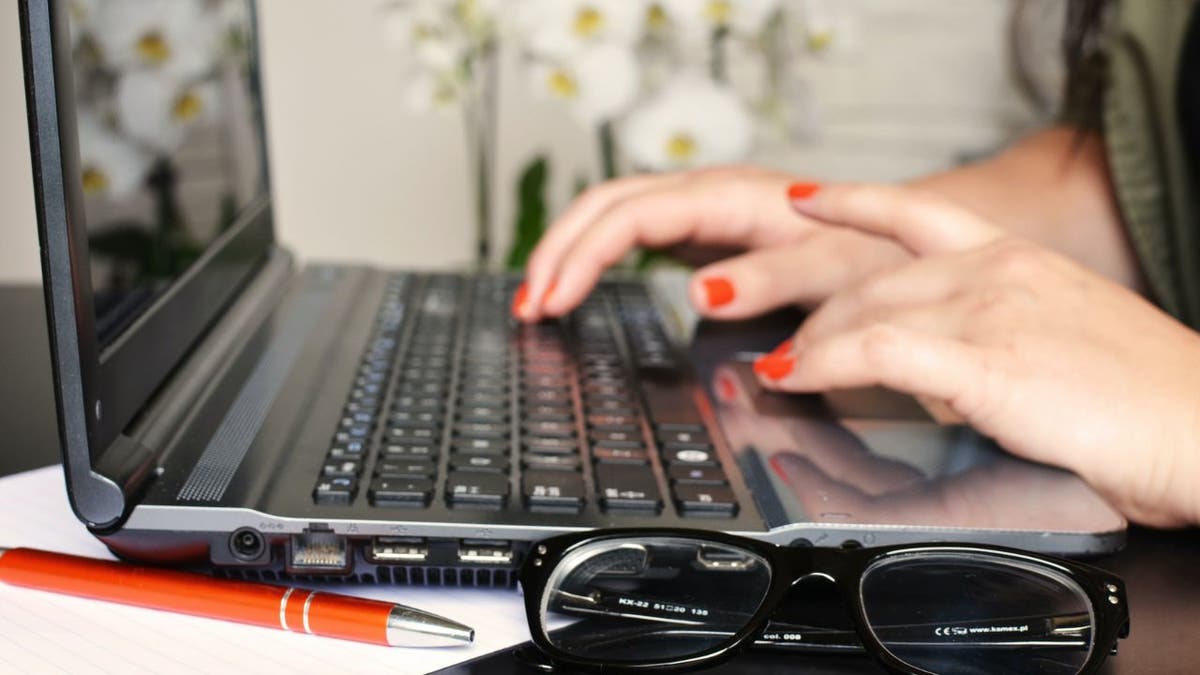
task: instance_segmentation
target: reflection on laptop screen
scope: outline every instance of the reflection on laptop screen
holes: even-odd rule
[[[267,190],[250,10],[244,0],[101,0],[69,2],[80,154],[97,334],[101,347],[106,346],[201,256],[206,248],[236,221],[240,211]]]

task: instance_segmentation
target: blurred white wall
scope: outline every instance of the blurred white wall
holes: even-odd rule
[[[416,116],[404,109],[399,71],[380,34],[375,1],[333,2],[326,0],[262,0],[262,18],[270,148],[280,238],[304,258],[366,261],[389,266],[426,267],[466,264],[471,258],[471,198],[460,122],[455,116]],[[810,176],[834,178],[899,179],[949,166],[967,156],[989,151],[1027,128],[1033,118],[1007,79],[1004,33],[1011,0],[838,0],[854,10],[859,48],[827,63],[804,63],[822,112],[821,133],[805,146],[766,148],[754,160]],[[504,77],[496,216],[497,256],[504,251],[513,209],[511,194],[516,175],[532,153],[544,149],[553,153],[553,205],[561,208],[578,173],[594,171],[593,140],[552,103],[533,100],[508,57]],[[0,243],[0,281],[39,277],[15,2],[0,9]]]

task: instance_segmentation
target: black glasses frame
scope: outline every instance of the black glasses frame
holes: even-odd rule
[[[1079,562],[1000,546],[948,543],[910,544],[858,549],[832,548],[788,547],[720,532],[667,528],[584,531],[553,537],[536,544],[525,558],[519,578],[524,594],[527,618],[533,642],[550,659],[554,667],[572,670],[614,672],[679,671],[708,667],[725,660],[753,644],[795,583],[816,576],[832,582],[841,593],[855,624],[855,630],[866,652],[889,672],[910,675],[927,675],[928,671],[917,669],[896,658],[870,630],[860,586],[865,572],[874,565],[892,557],[916,553],[982,555],[1033,566],[1066,576],[1081,588],[1090,603],[1094,618],[1092,650],[1079,673],[1095,673],[1108,655],[1116,652],[1117,641],[1129,634],[1129,616],[1123,580],[1111,573]],[[547,634],[540,615],[548,580],[565,555],[582,545],[614,539],[647,538],[655,537],[683,538],[743,548],[765,559],[771,568],[771,579],[764,600],[745,626],[724,643],[699,654],[681,658],[617,664],[581,659],[556,647]]]

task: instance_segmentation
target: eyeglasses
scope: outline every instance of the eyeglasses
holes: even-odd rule
[[[792,548],[720,533],[665,529],[586,531],[552,538],[537,544],[525,560],[520,576],[533,641],[556,666],[571,670],[635,671],[688,669],[711,665],[749,646],[822,653],[868,653],[889,671],[899,673],[1045,673],[1071,675],[1094,672],[1130,629],[1123,584],[1118,577],[1085,564],[999,547],[940,543],[861,549]],[[817,578],[832,583],[842,598],[851,625],[834,627],[799,620],[782,603],[796,583]]]

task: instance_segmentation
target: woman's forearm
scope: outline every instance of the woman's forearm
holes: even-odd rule
[[[1114,200],[1102,141],[1097,134],[1083,134],[1066,127],[1055,127],[1030,135],[993,158],[914,181],[913,185],[938,193],[972,210],[1014,233],[1065,254],[1096,271],[1129,287],[1139,290],[1143,288],[1140,270]]]

